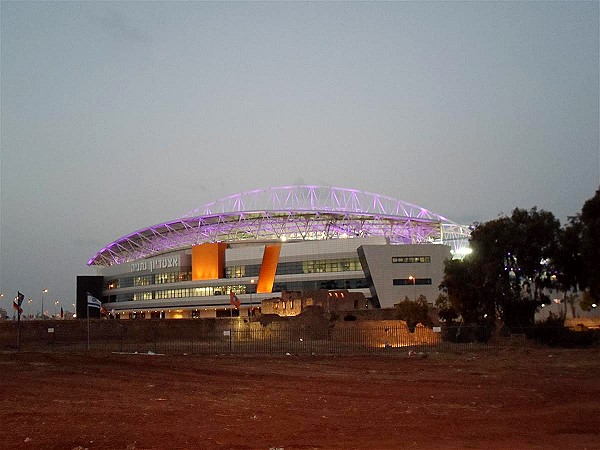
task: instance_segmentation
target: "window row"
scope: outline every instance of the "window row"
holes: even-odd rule
[[[161,273],[115,279],[107,281],[105,287],[107,290],[139,286],[148,286],[156,284],[165,284],[191,280],[191,271],[184,271],[182,272],[173,272]]]
[[[229,295],[230,291],[232,291],[237,294],[246,294],[246,286],[242,285],[234,285],[232,286],[218,286],[204,287],[188,288],[170,289],[155,291],[150,291],[135,293],[133,294],[133,298],[131,298],[131,294],[127,294],[124,298],[118,298],[118,301],[163,299],[195,297],[200,297],[218,295]]]
[[[430,263],[431,261],[431,257],[429,256],[403,256],[401,257],[392,257],[392,263]]]
[[[277,266],[276,275],[305,274],[314,273],[357,271],[363,270],[358,258],[340,258],[338,259],[316,260],[289,262],[280,262]],[[260,265],[247,265],[243,266],[230,266],[225,268],[225,278],[257,277],[260,272]]]
[[[341,259],[315,260],[302,262],[302,273],[311,273],[334,272],[357,271],[363,269],[358,258],[342,258]]]
[[[361,271],[362,267],[358,258],[337,258],[339,259],[316,260],[289,262],[282,262],[277,265],[276,275],[304,274],[355,271]],[[166,284],[192,280],[191,271],[184,271],[180,272],[170,272],[108,280],[105,286],[107,290],[139,286],[149,286],[159,284]],[[241,266],[230,266],[225,268],[225,278],[258,277],[260,272],[260,265],[243,265]]]
[[[158,290],[133,293],[104,296],[102,302],[118,302],[143,300],[164,299],[228,295],[232,291],[237,294],[249,294],[253,293],[252,286],[237,285],[221,286],[186,288]],[[369,287],[365,279],[352,279],[350,280],[338,280],[310,281],[283,283],[274,283],[273,292],[310,290],[325,289],[356,289]]]
[[[431,285],[432,283],[432,279],[430,278],[412,278],[411,277],[404,279],[405,278],[399,279],[393,279],[393,285],[395,286],[414,285]]]

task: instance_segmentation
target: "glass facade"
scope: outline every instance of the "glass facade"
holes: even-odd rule
[[[191,280],[191,271],[180,271],[176,272],[172,272],[152,274],[140,276],[131,276],[115,279],[108,280],[105,285],[105,289],[109,290],[123,288],[138,286],[149,286],[155,284],[161,284],[172,283]]]
[[[338,280],[311,280],[294,282],[280,283],[274,283],[273,292],[292,291],[312,290],[323,289],[360,289],[369,287],[365,278],[359,278],[361,279]]]
[[[334,272],[357,271],[363,269],[358,258],[342,258],[340,259],[330,259],[324,260],[302,261],[302,273],[311,273]]]
[[[105,290],[109,291],[122,288],[141,287],[140,291],[132,293],[122,293],[110,294],[103,297],[103,302],[115,302],[185,298],[228,295],[231,290],[238,294],[248,294],[256,292],[256,284],[239,284],[168,289],[161,286],[179,282],[191,280],[191,270],[183,269],[183,271],[158,273],[138,276],[126,276],[116,279],[111,279],[105,282]],[[339,258],[337,259],[327,259],[290,262],[280,262],[277,266],[276,275],[297,275],[317,273],[330,273],[352,271],[362,271],[362,267],[358,258]],[[311,280],[294,282],[274,283],[273,292],[325,289],[349,289],[368,288],[367,281],[363,278],[357,279],[333,280]],[[225,278],[231,280],[244,277],[258,277],[260,272],[260,264],[230,266],[225,268]]]

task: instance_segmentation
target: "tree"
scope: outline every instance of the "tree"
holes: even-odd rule
[[[477,262],[468,255],[464,260],[445,260],[445,275],[440,287],[447,295],[447,304],[442,306],[441,311],[452,313],[454,311],[461,316],[463,322],[469,324],[481,323],[486,317],[486,311],[490,310],[492,306],[485,303],[490,297],[485,295],[484,289],[485,283],[483,272]]]
[[[533,207],[530,211],[516,208],[510,217],[503,217],[477,225],[471,234],[470,245],[473,251],[461,261],[455,260],[446,262],[444,279],[440,286],[448,295],[450,304],[458,311],[466,323],[493,323],[497,317],[502,319],[509,328],[533,325],[535,311],[540,304],[549,301],[543,290],[552,284],[550,257],[556,252],[560,224],[553,214]]]
[[[447,323],[451,324],[458,320],[460,316],[459,311],[453,306],[447,293],[440,293],[437,298],[435,302],[435,306],[438,310],[438,317],[443,321]]]
[[[408,329],[411,333],[414,332],[416,325],[420,323],[426,326],[431,326],[431,320],[428,315],[429,311],[429,307],[426,299],[424,296],[420,296],[418,300],[414,301],[408,299],[408,296],[402,301],[395,305],[398,319],[406,321]]]
[[[581,308],[585,310],[590,310],[593,304],[600,300],[600,189],[595,196],[585,202],[580,213],[574,217],[570,217],[568,225],[560,230],[557,249],[553,257],[554,275],[557,289],[563,290],[563,301],[565,305],[564,315],[568,304],[574,307],[577,291],[583,291],[579,301]]]
[[[582,283],[596,303],[600,302],[600,189],[598,189],[593,197],[586,201],[581,211],[580,218],[582,226],[581,245],[582,271]]]
[[[562,301],[564,305],[563,318],[566,316],[568,303],[573,308],[576,297],[575,293],[582,287],[582,269],[581,244],[583,227],[579,216],[569,218],[569,223],[559,231],[558,242],[552,258],[553,273],[551,277],[554,287],[558,290],[563,292],[563,297]]]

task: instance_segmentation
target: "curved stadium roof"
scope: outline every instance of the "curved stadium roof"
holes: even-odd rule
[[[396,244],[419,243],[443,243],[451,246],[454,251],[466,245],[471,232],[468,226],[460,225],[422,207],[381,195],[347,188],[317,186],[285,186],[245,192],[229,196],[205,205],[177,219],[148,227],[122,237],[103,248],[88,261],[88,265],[107,266],[133,261],[144,258],[206,242],[264,242],[280,240],[292,241],[381,236]]]

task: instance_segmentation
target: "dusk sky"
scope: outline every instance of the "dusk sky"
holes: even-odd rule
[[[56,299],[68,310],[74,310],[76,275],[96,273],[85,264],[101,247],[132,231],[180,216],[212,200],[246,190],[293,184],[323,184],[374,192],[411,202],[464,224],[489,220],[518,207],[550,210],[562,221],[577,213],[600,185],[599,114],[599,2],[366,2],[354,3],[62,2],[1,2],[0,292],[5,293],[0,305],[12,315],[10,302],[19,290],[34,301],[29,312],[39,312],[41,292],[46,287],[45,309]]]

